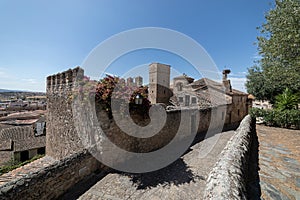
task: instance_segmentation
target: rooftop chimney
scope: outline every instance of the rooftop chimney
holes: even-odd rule
[[[227,79],[227,75],[230,74],[231,71],[229,69],[225,69],[224,71],[223,69],[223,81],[226,81]]]
[[[223,69],[223,82],[225,89],[226,92],[232,92],[232,87],[230,82],[231,81],[227,79],[227,75],[231,72],[229,69],[225,69],[224,71]]]

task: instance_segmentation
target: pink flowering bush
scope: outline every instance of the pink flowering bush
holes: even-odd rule
[[[140,110],[141,108],[143,113],[148,113],[150,106],[150,102],[148,99],[148,88],[143,86],[139,87],[133,86],[127,86],[124,81],[123,83],[119,77],[115,77],[108,75],[106,75],[106,77],[99,81],[96,86],[95,97],[97,102],[105,106],[104,107],[104,108],[109,114],[111,117],[111,105],[112,99],[126,104],[129,104],[129,108],[131,109],[135,107],[135,98],[138,94],[143,99],[142,103],[139,107]]]

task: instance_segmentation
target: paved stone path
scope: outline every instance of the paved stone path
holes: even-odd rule
[[[45,156],[41,158],[30,163],[20,167],[7,173],[1,175],[0,178],[0,186],[12,180],[14,180],[25,177],[29,174],[32,173],[39,171],[42,168],[40,167],[45,167],[50,165],[54,163],[56,160],[51,157],[47,156]]]
[[[107,175],[99,181],[78,198],[81,200],[106,199],[149,199],[153,200],[158,199],[202,199],[208,174],[218,159],[219,155],[234,132],[234,131],[220,133],[220,138],[212,151],[204,158],[199,158],[199,145],[203,144],[208,140],[205,140],[193,146],[189,152],[184,155],[174,163],[163,169],[154,172],[142,174],[111,173]]]
[[[261,125],[257,125],[257,131],[260,145],[259,148],[260,183],[262,192],[262,199],[267,200],[286,200],[290,199],[295,200],[300,200],[300,131],[269,127]]]

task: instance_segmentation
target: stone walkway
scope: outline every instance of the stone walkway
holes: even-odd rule
[[[257,131],[260,145],[259,148],[260,183],[262,192],[262,199],[267,200],[289,200],[287,199],[296,200],[300,200],[300,131],[269,127],[261,125],[257,125]]]
[[[38,171],[42,168],[40,167],[45,167],[50,165],[54,163],[56,160],[55,161],[52,157],[46,156],[43,157],[30,163],[20,167],[7,173],[1,175],[0,178],[0,186],[11,181],[11,180],[15,180],[21,178],[26,177],[28,174],[37,172]]]
[[[205,140],[193,146],[189,152],[172,164],[165,168],[154,172],[142,174],[130,174],[113,172],[107,175],[95,184],[79,197],[80,200],[103,199],[149,199],[153,200],[158,199],[202,199],[208,174],[218,159],[219,155],[234,132],[235,131],[230,131],[226,132],[223,132],[214,149],[204,158],[200,159],[198,150],[200,145],[206,142]],[[68,193],[62,199],[68,198]],[[69,191],[69,196],[72,192],[73,190]],[[74,187],[73,192],[76,191]]]

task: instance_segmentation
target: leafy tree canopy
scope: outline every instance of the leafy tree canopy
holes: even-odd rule
[[[249,94],[250,92],[259,99],[264,99],[271,100],[271,102],[275,102],[275,96],[282,93],[286,88],[290,88],[293,93],[300,90],[300,0],[275,0],[275,8],[269,11],[266,16],[266,21],[260,28],[261,35],[257,38],[258,42],[258,50],[261,57],[256,66],[249,68],[248,71],[246,86]]]

